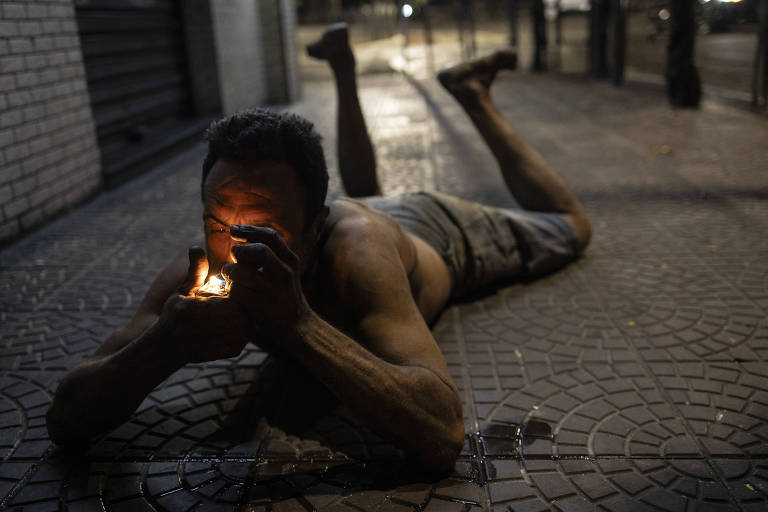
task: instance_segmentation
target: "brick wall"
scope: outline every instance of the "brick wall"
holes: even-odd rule
[[[72,0],[49,1],[27,0],[15,2],[1,0],[0,5],[0,184],[0,243],[16,236],[91,194],[100,186],[100,165]]]

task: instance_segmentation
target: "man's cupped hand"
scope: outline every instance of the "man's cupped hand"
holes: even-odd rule
[[[185,281],[177,291],[166,300],[158,324],[170,349],[185,363],[195,363],[230,358],[239,355],[249,340],[249,324],[246,313],[240,305],[229,297],[196,297],[195,293],[204,283],[208,274],[208,262],[204,249],[192,246],[189,250],[189,268]]]

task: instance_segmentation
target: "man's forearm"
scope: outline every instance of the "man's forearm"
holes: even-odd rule
[[[419,457],[425,465],[434,469],[443,469],[452,464],[462,444],[464,435],[460,400],[455,389],[441,379],[431,370],[417,366],[400,366],[382,360],[313,313],[311,318],[301,324],[298,335],[301,339],[289,344],[289,352],[334,392],[341,401],[376,430],[397,440],[408,452]]]
[[[49,435],[58,444],[70,444],[84,442],[119,425],[129,417],[147,395],[160,383],[183,365],[176,354],[162,348],[161,340],[165,334],[157,324],[113,354],[86,360],[71,370],[62,378],[47,416]]]

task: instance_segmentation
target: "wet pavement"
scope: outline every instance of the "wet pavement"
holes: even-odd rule
[[[130,421],[77,455],[60,451],[47,439],[44,415],[61,372],[95,349],[115,327],[129,318],[156,272],[200,232],[199,176],[202,148],[195,148],[117,190],[111,191],[0,252],[0,509],[32,511],[209,511],[248,510],[397,511],[766,510],[768,499],[768,167],[766,118],[725,104],[705,102],[701,111],[671,111],[661,90],[607,85],[541,75],[504,73],[492,90],[504,113],[572,185],[593,220],[594,239],[584,258],[554,275],[446,309],[433,329],[463,399],[467,437],[452,475],[421,475],[373,430],[361,426],[300,368],[249,347],[235,359],[186,366],[145,399]],[[497,205],[512,205],[492,158],[456,104],[427,74],[378,73],[361,77],[361,95],[377,151],[383,191],[437,190]],[[334,166],[333,85],[320,80],[305,85],[305,99],[291,108],[315,121],[325,138],[330,163]],[[335,175],[330,192],[340,193]]]

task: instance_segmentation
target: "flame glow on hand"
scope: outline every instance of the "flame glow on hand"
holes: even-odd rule
[[[210,276],[207,282],[197,290],[197,295],[202,296],[228,296],[231,285],[231,282],[226,279],[222,274],[215,274],[217,275]]]

